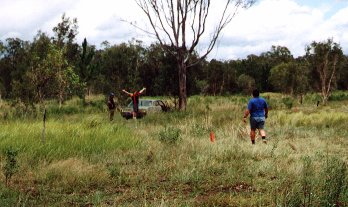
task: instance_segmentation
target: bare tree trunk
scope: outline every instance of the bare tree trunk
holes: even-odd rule
[[[43,127],[41,140],[42,144],[45,144],[46,136],[45,138],[46,124],[46,117],[47,119],[46,114],[46,109],[44,105],[43,121]]]
[[[178,73],[179,71],[178,77],[179,75],[179,110],[184,111],[182,110],[186,110],[187,104],[187,89],[186,85],[187,77],[187,69],[186,65],[183,60],[182,60],[180,64],[179,63]]]
[[[61,90],[59,93],[59,109],[61,109],[63,100],[63,93]]]
[[[220,95],[224,94],[223,93],[225,82],[224,76],[223,79],[220,89]]]
[[[324,94],[326,95],[322,95],[323,106],[324,105],[326,105],[328,100],[328,94]]]
[[[87,87],[87,93],[88,97],[91,96],[91,89],[92,91],[91,87]]]
[[[326,74],[331,71],[328,70],[328,55],[326,55],[325,58],[324,68],[322,74],[321,72],[322,86],[322,97],[323,105],[326,105],[327,102],[329,97],[331,94],[331,85],[334,78],[336,74],[336,66],[338,59],[337,55],[335,55],[333,62],[333,64],[331,74]],[[327,79],[328,75],[330,75],[329,78],[328,77]]]

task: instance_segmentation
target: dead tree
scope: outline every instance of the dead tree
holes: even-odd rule
[[[164,50],[166,50],[176,58],[179,81],[179,110],[185,110],[187,105],[187,97],[186,80],[187,70],[207,57],[214,47],[222,30],[228,25],[241,7],[246,8],[250,7],[256,0],[222,0],[219,2],[214,1],[215,5],[222,5],[220,13],[210,14],[211,4],[211,0],[134,0],[146,15],[153,31],[142,30],[155,36]],[[203,35],[207,30],[208,16],[218,20],[214,27],[207,46],[198,59],[193,60],[192,57]]]

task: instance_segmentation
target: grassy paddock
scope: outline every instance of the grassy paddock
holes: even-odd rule
[[[14,109],[4,103],[0,107],[2,116],[0,136],[0,163],[2,172],[0,174],[0,206],[190,206],[348,206],[348,178],[347,174],[348,150],[348,111],[345,93],[341,92],[326,106],[316,106],[316,95],[305,95],[303,105],[291,98],[284,101],[285,95],[269,93],[261,94],[269,100],[271,107],[266,125],[268,144],[264,144],[258,139],[255,147],[250,144],[248,126],[242,123],[242,116],[249,97],[242,96],[214,97],[193,96],[189,98],[188,111],[151,114],[140,120],[124,120],[119,114],[111,124],[108,119],[103,97],[97,97],[87,100],[87,105],[83,107],[77,98],[68,102],[60,109],[52,102],[47,104],[48,117],[45,143],[41,142],[43,124],[39,112],[34,116],[16,114]],[[16,150],[19,154],[15,157],[19,167],[5,185],[5,168],[8,164],[5,151],[10,148]],[[211,130],[215,133],[215,142],[211,143],[209,137]],[[293,101],[290,108],[288,100]]]

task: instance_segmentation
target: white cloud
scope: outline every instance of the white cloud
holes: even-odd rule
[[[35,0],[31,1],[23,0],[1,0],[0,19],[0,38],[3,39],[9,37],[15,37],[11,34],[17,34],[16,38],[17,37],[23,38],[27,40],[32,38],[38,30],[43,29],[45,22],[57,16],[62,14],[64,10],[72,5],[71,1],[67,0],[51,0],[49,4],[44,0]]]
[[[304,47],[314,41],[322,41],[332,37],[336,41],[340,43],[347,54],[347,48],[344,48],[347,42],[347,37],[346,33],[348,24],[347,18],[345,17],[348,12],[348,6],[339,11],[329,19],[325,19],[326,12],[330,10],[323,10],[306,6],[302,6],[291,0],[265,0],[247,10],[240,13],[225,30],[219,46],[216,51],[211,54],[210,58],[220,58],[224,59],[237,58],[243,58],[250,54],[259,54],[262,52],[269,51],[271,45],[279,45],[288,47],[294,56],[299,56],[305,53]]]
[[[320,10],[298,5],[293,0],[284,0],[280,1],[276,0],[265,0],[247,10],[243,11],[234,19],[226,30],[220,44],[227,49],[227,47],[232,48],[233,53],[222,53],[225,54],[230,54],[232,58],[240,57],[244,58],[245,56],[238,54],[241,50],[245,54],[258,54],[269,50],[272,45],[279,45],[288,47],[291,52],[296,56],[303,54],[304,50],[304,46],[310,42],[313,31],[324,21],[324,13]],[[233,44],[236,42],[232,40],[236,40],[240,41],[236,48]],[[229,56],[222,56],[223,59],[229,59]]]
[[[250,54],[258,54],[268,51],[272,45],[287,46],[294,56],[303,55],[305,46],[313,41],[322,41],[332,37],[335,41],[340,43],[346,54],[348,53],[348,21],[346,17],[348,12],[348,0],[324,0],[319,2],[314,0],[309,4],[303,5],[303,1],[297,0],[259,0],[255,5],[246,10],[240,10],[238,14],[223,32],[216,49],[210,54],[209,58],[224,59],[244,58]],[[52,35],[52,28],[60,21],[61,15],[65,12],[66,16],[78,19],[79,30],[78,41],[86,37],[90,43],[99,46],[102,41],[107,40],[112,44],[130,41],[135,38],[147,43],[155,40],[122,20],[133,21],[143,28],[148,26],[145,16],[133,0],[77,0],[73,1],[69,0],[26,0],[1,0],[0,13],[0,37],[2,41],[8,37],[17,37],[27,40],[31,40],[39,29]],[[218,18],[216,7],[221,0],[213,0],[214,6],[211,14],[213,18],[209,23],[209,29],[213,29],[214,21]],[[199,48],[204,48],[207,39],[203,39]],[[210,32],[206,32],[205,38],[209,36]]]

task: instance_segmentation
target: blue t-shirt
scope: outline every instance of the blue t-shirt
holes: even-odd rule
[[[250,116],[253,117],[265,117],[265,109],[268,108],[267,102],[263,98],[259,97],[255,97],[257,98],[251,98],[248,104],[248,109],[250,112]]]

